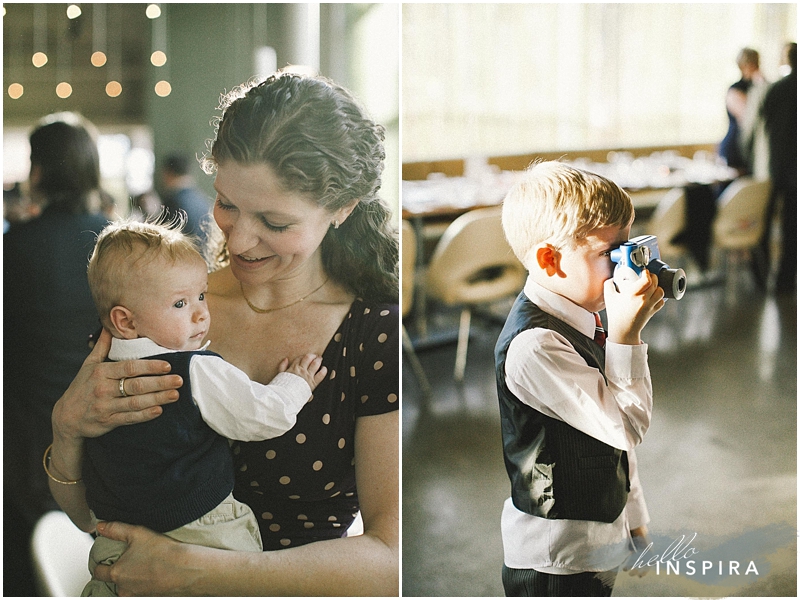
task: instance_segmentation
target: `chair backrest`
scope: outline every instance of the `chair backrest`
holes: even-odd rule
[[[725,190],[718,200],[718,210],[713,224],[714,246],[726,249],[741,249],[752,248],[758,244],[766,228],[766,211],[771,191],[771,182],[767,180],[757,180],[747,177],[742,177],[731,183]]]
[[[401,279],[402,303],[402,315],[406,316],[411,310],[413,303],[415,268],[415,264],[417,252],[416,243],[416,235],[413,227],[409,221],[403,219],[401,234],[402,258],[402,275]]]
[[[63,597],[79,597],[85,585],[90,579],[88,567],[88,557],[93,541],[91,536],[76,527],[65,513],[58,511],[51,511],[42,516],[35,526],[31,542],[31,548],[36,584],[40,594],[44,596]]]
[[[659,201],[657,206],[648,223],[646,233],[657,237],[659,249],[662,258],[680,255],[685,251],[680,247],[671,243],[675,236],[683,231],[685,225],[686,203],[686,195],[683,187],[676,187],[667,191]]]
[[[480,304],[494,301],[522,290],[526,276],[526,270],[514,254],[505,238],[501,221],[501,206],[471,211],[457,218],[447,229],[438,243],[431,258],[426,280],[428,294],[448,304]]]

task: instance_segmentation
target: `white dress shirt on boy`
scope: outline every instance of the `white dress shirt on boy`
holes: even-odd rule
[[[611,446],[628,452],[631,488],[625,508],[614,523],[544,518],[530,515],[517,509],[509,497],[505,502],[501,519],[505,564],[510,568],[531,569],[550,574],[572,574],[586,571],[601,572],[617,568],[633,550],[629,531],[646,524],[649,519],[638,475],[634,447],[640,443],[649,425],[652,411],[652,389],[647,357],[647,344],[632,346],[606,342],[605,370],[608,381],[606,385],[597,369],[589,366],[565,338],[552,330],[537,328],[522,332],[512,340],[507,353],[506,366],[506,382],[510,391],[521,401],[547,416],[563,421],[582,432]],[[541,309],[568,324],[590,338],[594,337],[595,325],[594,315],[565,298],[544,288],[529,278],[524,289],[525,296]]]

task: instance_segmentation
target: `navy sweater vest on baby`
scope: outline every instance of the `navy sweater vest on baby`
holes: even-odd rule
[[[218,505],[233,489],[234,477],[231,453],[226,439],[211,429],[203,420],[198,408],[192,399],[189,366],[192,357],[199,355],[219,356],[210,351],[168,353],[147,358],[165,360],[172,365],[171,373],[180,375],[183,379],[179,400],[163,406],[163,413],[152,421],[119,427],[100,437],[86,440],[83,474],[88,505],[100,520],[115,520],[147,527],[159,532],[166,532],[196,520]]]
[[[627,454],[575,429],[562,421],[547,416],[520,401],[508,388],[505,381],[505,365],[508,348],[514,338],[522,331],[539,327],[553,330],[564,336],[589,365],[598,369],[605,379],[604,350],[596,343],[567,324],[543,311],[521,293],[512,307],[495,349],[496,377],[501,416],[505,464],[512,486],[511,496],[514,507],[526,513],[543,518],[585,520],[612,523],[618,518],[625,506],[630,488]]]

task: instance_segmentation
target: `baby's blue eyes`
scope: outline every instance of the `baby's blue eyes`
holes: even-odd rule
[[[186,302],[184,300],[180,300],[172,305],[176,308],[182,308],[186,306]],[[201,293],[199,297],[199,301],[201,301],[201,302],[205,300],[205,293]]]

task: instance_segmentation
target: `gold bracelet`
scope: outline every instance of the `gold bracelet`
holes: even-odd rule
[[[44,453],[42,462],[45,471],[48,477],[53,481],[59,484],[66,485],[73,485],[77,484],[82,481],[82,479],[74,480],[69,480],[65,481],[57,478],[52,474],[48,468],[48,462],[50,453],[52,448],[52,443],[47,448]]]

